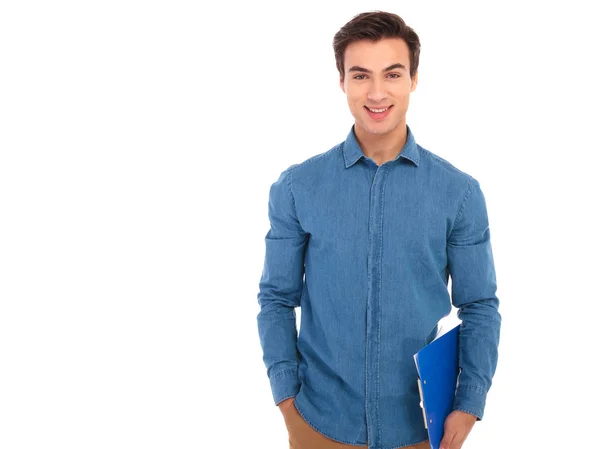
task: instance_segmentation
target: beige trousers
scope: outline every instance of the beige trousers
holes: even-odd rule
[[[348,449],[367,448],[367,445],[350,445],[341,443],[333,440],[323,435],[314,429],[305,421],[296,408],[293,403],[285,413],[284,418],[289,437],[289,449]],[[429,449],[429,441],[425,441],[416,445],[405,446],[401,449]]]

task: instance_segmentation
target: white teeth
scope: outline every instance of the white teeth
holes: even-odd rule
[[[379,113],[384,112],[388,109],[390,108],[388,107],[389,108],[379,109],[375,109],[367,108],[372,112]]]

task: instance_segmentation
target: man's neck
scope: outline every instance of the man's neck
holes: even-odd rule
[[[365,155],[373,160],[379,165],[395,158],[401,151],[405,144],[407,136],[406,122],[404,121],[389,133],[379,135],[366,132],[362,127],[355,125],[354,129],[357,140]]]

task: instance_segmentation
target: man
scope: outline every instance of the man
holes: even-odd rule
[[[268,209],[270,228],[266,236],[266,254],[257,297],[261,309],[257,317],[259,335],[275,404],[279,406],[288,430],[290,449],[313,449],[367,447],[371,449],[429,448],[420,402],[413,355],[436,337],[439,321],[457,307],[460,320],[460,374],[452,413],[447,417],[441,448],[459,449],[476,421],[481,419],[496,366],[501,320],[485,199],[477,180],[419,145],[406,122],[410,94],[417,86],[420,45],[418,35],[395,14],[368,11],[355,17],[337,32],[333,45],[342,88],[355,121],[345,140],[329,150],[287,168],[270,187]],[[300,335],[296,330],[295,307],[301,307]],[[452,277],[452,292],[448,291],[448,279]]]

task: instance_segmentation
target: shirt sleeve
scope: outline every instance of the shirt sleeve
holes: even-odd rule
[[[297,333],[295,308],[300,306],[304,283],[304,256],[309,234],[303,230],[297,217],[291,186],[291,167],[281,173],[278,180],[271,185],[269,193],[268,210],[270,228],[265,237],[266,250],[263,269],[259,285],[258,302],[260,306],[260,311],[257,316],[259,336],[263,352],[263,360],[266,366],[274,401],[276,405],[283,400],[295,396],[299,390],[297,346]]]
[[[447,255],[452,284],[451,296],[453,305],[458,308],[458,318],[462,320],[460,328],[459,345],[459,376],[453,410],[461,410],[476,416],[478,421],[483,418],[486,399],[497,365],[501,320],[499,310],[499,300],[496,294],[496,278],[485,198],[477,180],[471,177],[447,242]]]

